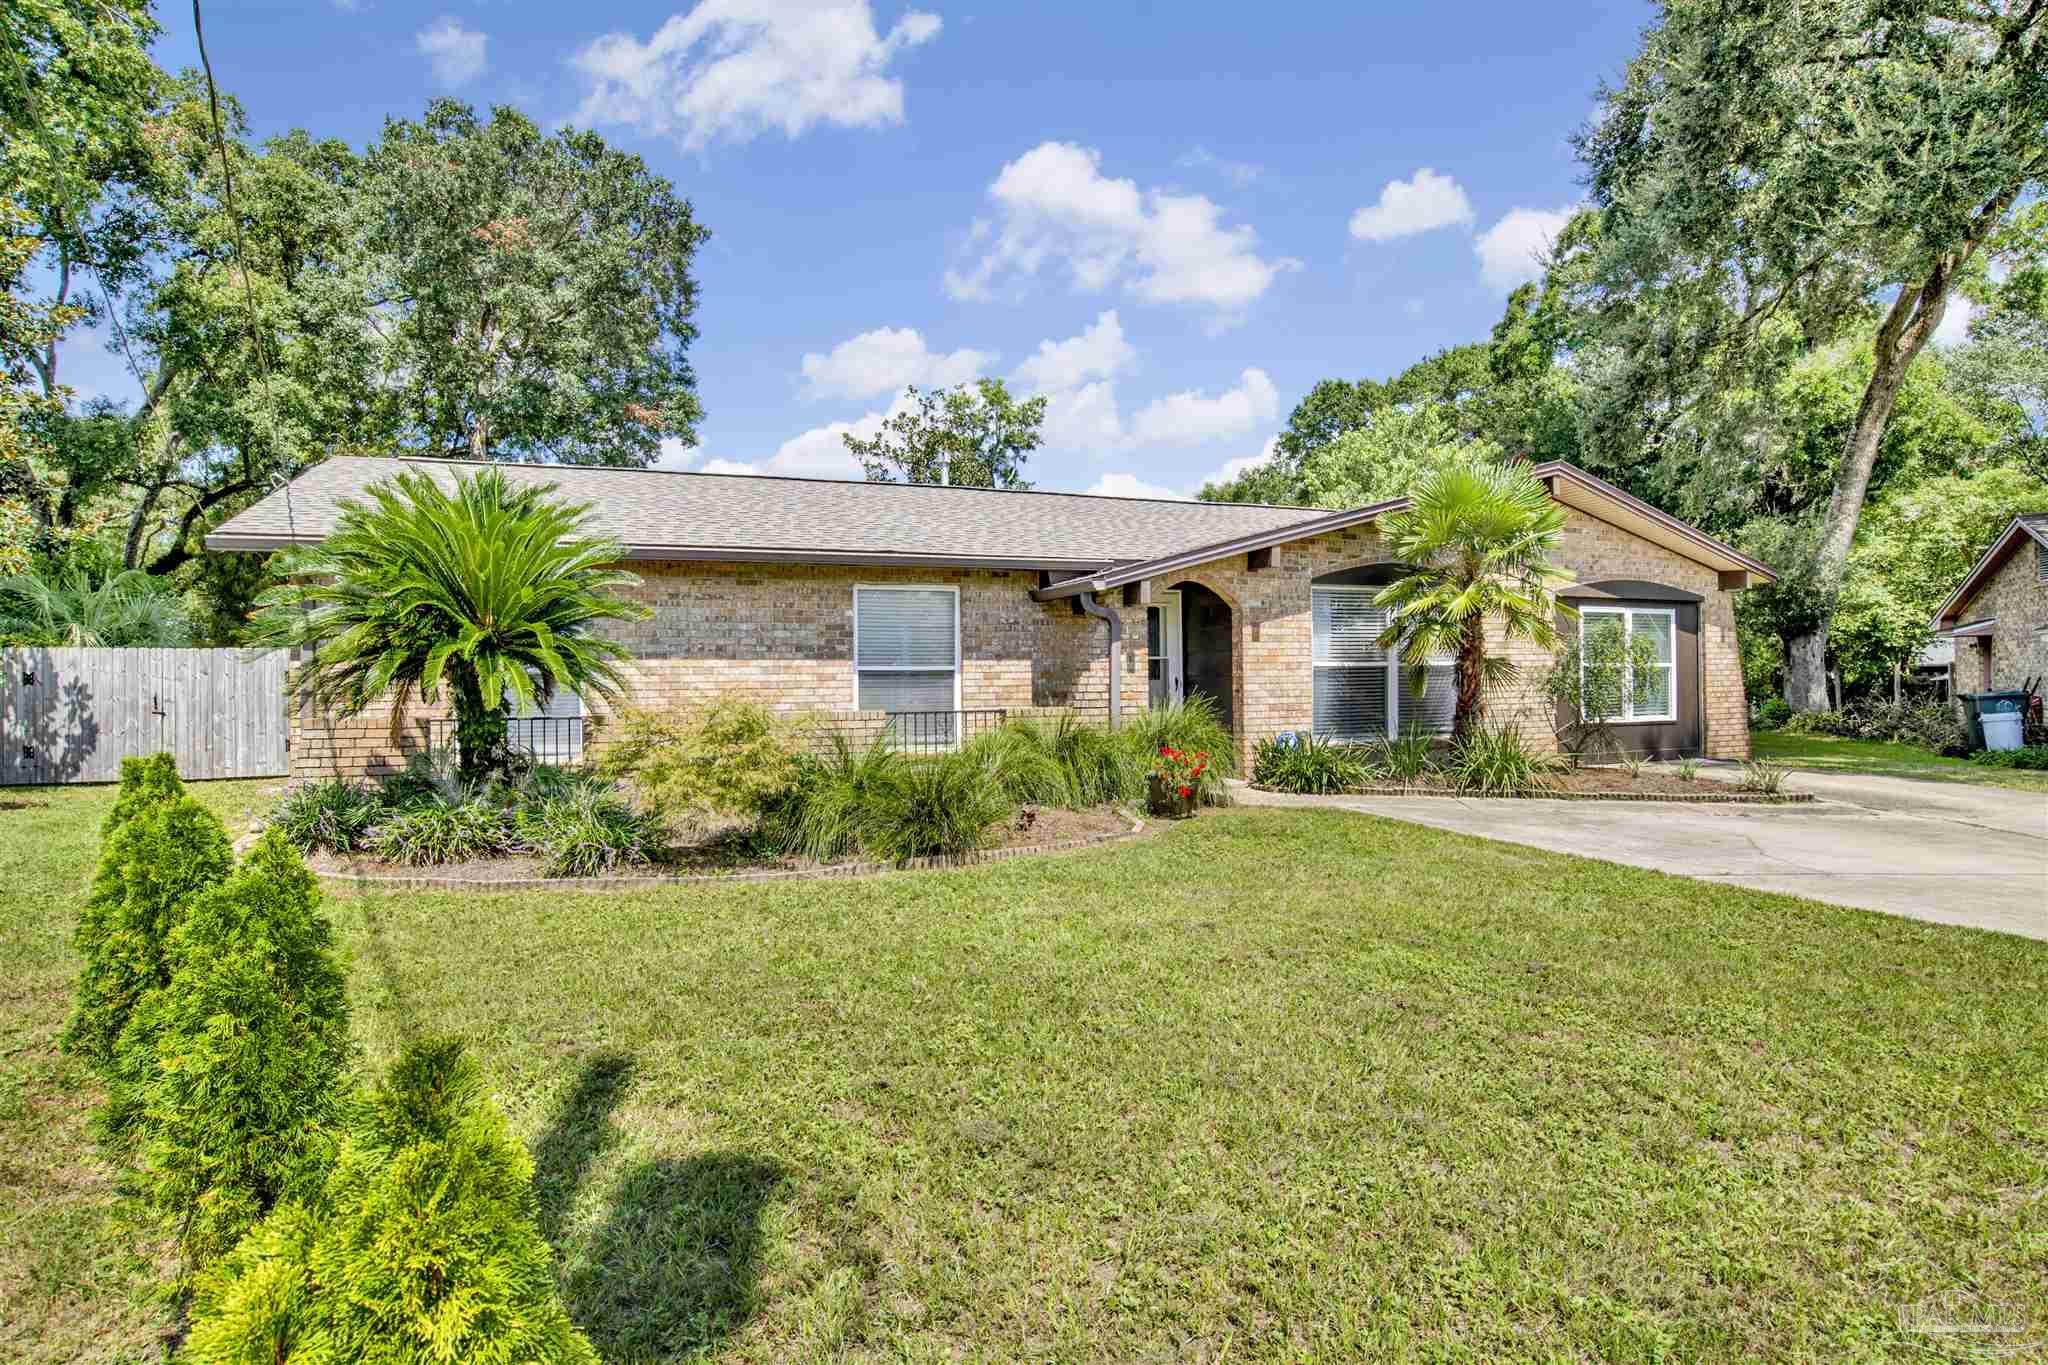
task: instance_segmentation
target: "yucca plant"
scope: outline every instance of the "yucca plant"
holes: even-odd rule
[[[1412,567],[1376,595],[1375,603],[1391,609],[1391,622],[1376,643],[1395,649],[1418,680],[1430,657],[1455,655],[1456,699],[1452,736],[1464,740],[1475,730],[1484,691],[1512,680],[1518,670],[1509,658],[1487,652],[1488,619],[1499,619],[1507,641],[1525,640],[1549,651],[1559,646],[1557,618],[1562,607],[1555,591],[1568,577],[1549,560],[1567,519],[1541,483],[1521,467],[1482,465],[1449,465],[1429,472],[1415,487],[1408,510],[1388,518],[1383,531],[1389,554]]]
[[[623,692],[625,647],[596,633],[604,622],[640,619],[648,612],[618,595],[638,579],[611,566],[623,557],[617,542],[588,535],[588,506],[556,500],[553,485],[514,486],[499,469],[459,476],[452,493],[425,473],[403,472],[368,489],[368,502],[344,501],[336,528],[321,545],[289,555],[279,570],[289,581],[264,593],[254,635],[258,645],[300,648],[308,658],[292,675],[296,698],[353,715],[389,698],[396,732],[410,701],[451,699],[462,773],[472,779],[506,766],[506,708],[539,705],[561,688],[614,701]]]
[[[1374,742],[1367,762],[1377,775],[1404,783],[1414,783],[1437,766],[1432,736],[1412,728],[1407,734],[1397,737],[1386,737]]]
[[[1255,754],[1253,780],[1261,786],[1294,794],[1335,794],[1362,787],[1370,773],[1367,765],[1353,747],[1303,734],[1284,742],[1278,738],[1261,741]]]
[[[1452,748],[1445,770],[1460,787],[1486,795],[1519,795],[1542,786],[1552,765],[1549,757],[1534,750],[1514,724],[1495,727],[1477,726]]]

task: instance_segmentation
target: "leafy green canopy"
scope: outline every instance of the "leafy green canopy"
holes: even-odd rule
[[[1488,622],[1496,619],[1505,641],[1521,639],[1551,650],[1558,644],[1556,587],[1567,578],[1551,561],[1567,516],[1539,481],[1522,466],[1452,465],[1433,470],[1415,487],[1409,509],[1387,518],[1382,531],[1387,553],[1410,568],[1376,595],[1375,602],[1391,609],[1391,622],[1377,642],[1383,648],[1399,648],[1402,661],[1419,674],[1430,658],[1455,655],[1457,692],[1452,736],[1460,741],[1473,730],[1485,690],[1510,682],[1518,673],[1512,659],[1487,652]]]
[[[188,1264],[199,1267],[227,1252],[279,1200],[312,1196],[333,1160],[351,1056],[344,976],[333,952],[333,927],[317,913],[321,895],[314,878],[283,834],[273,828],[258,841],[243,864],[226,881],[199,895],[169,939],[170,984],[145,995],[120,1037],[116,1109],[133,1114],[146,1204],[175,1232]]]
[[[485,1095],[479,1067],[453,1042],[438,1039],[410,1046],[362,1109],[321,1194],[309,1204],[282,1204],[235,1249],[199,1277],[183,1360],[199,1365],[338,1365],[342,1362],[505,1365],[594,1365],[596,1354],[570,1321],[555,1295],[552,1255],[537,1226],[532,1160]]]
[[[878,481],[1029,489],[1022,470],[1029,453],[1039,447],[1047,400],[1041,396],[1018,402],[1000,379],[985,379],[946,390],[922,391],[911,385],[905,393],[909,405],[886,420],[874,438],[861,438],[847,432],[842,438],[849,452],[861,462],[870,481]]]
[[[219,819],[194,799],[180,795],[147,805],[105,837],[99,868],[73,940],[83,961],[76,989],[76,1007],[62,1040],[66,1050],[84,1057],[104,1073],[113,1070],[120,1036],[142,995],[169,983],[168,941],[195,896],[227,877],[233,863],[230,842]]]
[[[501,761],[508,703],[532,707],[561,689],[616,700],[626,684],[617,664],[631,655],[624,646],[596,632],[606,622],[642,619],[648,612],[618,595],[638,578],[609,566],[623,558],[618,543],[584,536],[589,505],[560,502],[551,484],[515,487],[496,468],[458,476],[452,494],[426,473],[402,473],[369,489],[369,502],[345,502],[335,530],[322,544],[287,557],[286,572],[296,579],[266,592],[256,638],[266,645],[300,648],[309,656],[290,681],[297,698],[352,716],[385,699],[393,702],[394,728],[413,698],[435,703],[446,689],[452,699],[465,772],[472,775]]]

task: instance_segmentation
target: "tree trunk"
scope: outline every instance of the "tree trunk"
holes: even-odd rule
[[[1457,693],[1452,735],[1453,743],[1463,742],[1477,722],[1483,675],[1485,651],[1483,618],[1474,618],[1465,624],[1456,663]]]
[[[1847,440],[1823,525],[1815,562],[1816,585],[1825,604],[1823,616],[1813,631],[1788,640],[1786,700],[1795,711],[1816,711],[1827,707],[1825,660],[1832,615],[1883,436],[1909,368],[1942,321],[1953,280],[1996,229],[2018,195],[2018,185],[1987,202],[1974,218],[1970,238],[1937,259],[1921,283],[1902,287],[1874,337],[1874,368]]]

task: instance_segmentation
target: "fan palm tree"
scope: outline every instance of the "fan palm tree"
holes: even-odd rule
[[[85,570],[50,574],[24,573],[0,579],[0,636],[24,644],[72,648],[162,647],[184,645],[190,638],[189,622],[179,603],[162,582],[137,569],[113,572],[96,584]]]
[[[413,699],[437,703],[445,689],[453,706],[461,772],[472,779],[504,765],[508,706],[543,703],[561,689],[615,700],[626,685],[617,665],[630,652],[595,631],[604,622],[645,618],[647,611],[616,594],[638,578],[611,566],[623,557],[617,542],[581,535],[590,508],[556,501],[553,485],[514,488],[499,469],[458,478],[452,493],[426,474],[406,472],[368,488],[368,502],[344,502],[336,528],[320,546],[290,555],[280,569],[289,581],[263,594],[257,625],[258,642],[306,652],[290,684],[295,696],[352,716],[389,697],[394,735]]]
[[[1455,654],[1457,692],[1452,739],[1462,741],[1477,721],[1483,692],[1511,680],[1517,672],[1512,660],[1487,654],[1487,620],[1498,617],[1507,640],[1524,639],[1550,650],[1559,645],[1557,586],[1568,577],[1549,560],[1565,523],[1565,513],[1525,467],[1490,465],[1446,466],[1430,472],[1415,487],[1408,510],[1388,518],[1383,532],[1389,552],[1412,568],[1376,595],[1376,603],[1391,609],[1391,622],[1376,642],[1383,648],[1399,648],[1402,660],[1419,675],[1429,657]]]

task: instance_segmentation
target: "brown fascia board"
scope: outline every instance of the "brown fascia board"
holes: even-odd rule
[[[1262,549],[1342,529],[1407,509],[1410,500],[1399,498],[1183,551],[1149,561],[1131,563],[1063,580],[1032,592],[1035,600],[1048,601],[1087,592],[1107,591],[1135,581],[1162,576],[1214,560]],[[1531,467],[1530,473],[1541,480],[1564,479],[1601,498],[1608,499],[1682,537],[1690,543],[1733,562],[1765,582],[1775,582],[1778,576],[1770,567],[1569,463],[1555,461]]]
[[[1067,578],[1032,592],[1033,599],[1044,602],[1090,592],[1109,591],[1134,582],[1162,576],[1215,560],[1264,549],[1370,521],[1388,513],[1405,509],[1409,499],[1402,498],[1343,511],[1270,530],[1199,546],[1147,561],[1134,561],[1106,567],[1099,572]]]
[[[1532,475],[1540,480],[1561,478],[1597,495],[1617,503],[1679,535],[1696,546],[1727,557],[1767,582],[1777,582],[1778,576],[1770,566],[1745,554],[1616,486],[1565,461],[1552,461],[1530,467]]]
[[[831,564],[854,566],[902,566],[1019,571],[1049,570],[1062,573],[1101,568],[1100,560],[1049,559],[1044,557],[978,557],[813,549],[775,549],[690,546],[631,545],[624,547],[622,562],[690,562]],[[259,553],[319,544],[323,538],[308,536],[295,539],[267,535],[215,533],[205,538],[205,548],[218,552]]]
[[[1969,600],[1982,585],[1982,581],[2001,566],[2022,535],[2048,547],[2048,528],[2037,529],[2029,518],[2038,514],[2023,514],[2016,517],[1995,539],[1958,585],[1941,603],[1930,624],[1930,630],[1941,632],[1960,607]]]

